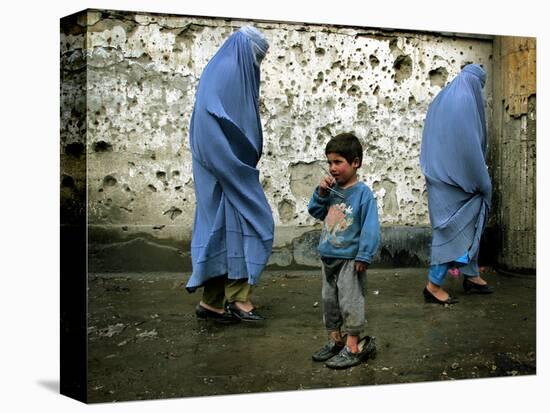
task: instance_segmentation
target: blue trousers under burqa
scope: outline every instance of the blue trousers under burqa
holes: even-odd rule
[[[247,26],[232,34],[224,43],[203,70],[196,93],[196,98],[190,125],[190,143],[196,199],[196,206],[191,248],[193,271],[186,287],[191,292],[215,277],[224,276],[231,280],[247,280],[250,285],[256,285],[271,253],[274,230],[272,213],[259,180],[259,171],[255,168],[261,156],[263,140],[259,111],[260,61],[267,51],[268,43],[257,29]]]
[[[435,285],[441,285],[450,266],[460,266],[464,276],[479,276],[478,259],[480,240],[487,221],[491,200],[492,186],[485,159],[487,145],[483,90],[486,74],[481,65],[469,64],[435,97],[429,107],[424,126],[420,162],[422,171],[425,176],[428,195],[428,203],[432,232],[431,264],[429,278]]]

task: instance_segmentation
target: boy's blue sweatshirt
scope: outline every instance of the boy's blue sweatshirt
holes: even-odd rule
[[[364,182],[359,182],[345,190],[335,185],[334,189],[343,195],[344,199],[331,192],[325,197],[319,195],[319,187],[316,188],[308,205],[308,212],[314,217],[324,221],[318,249],[321,257],[347,259],[370,263],[378,248],[380,240],[380,228],[376,201],[372,192]]]

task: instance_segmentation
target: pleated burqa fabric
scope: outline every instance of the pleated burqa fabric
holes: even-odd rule
[[[477,262],[481,236],[485,227],[491,202],[492,186],[486,163],[486,154],[487,142],[483,90],[486,74],[480,65],[469,64],[438,94],[429,106],[423,132],[420,161],[422,171],[425,176],[428,194],[428,203],[432,232],[431,265],[451,262],[467,253],[470,263],[461,270],[467,275],[477,275],[479,271]]]
[[[274,225],[271,210],[259,180],[259,172],[256,167],[262,153],[263,136],[259,113],[260,62],[267,51],[268,43],[260,32],[251,27],[245,27],[234,33],[227,39],[203,70],[196,93],[196,98],[190,125],[190,143],[196,199],[196,206],[191,248],[193,271],[186,288],[192,292],[210,278],[226,274],[229,279],[247,279],[252,286],[257,283],[271,253],[274,230]]]

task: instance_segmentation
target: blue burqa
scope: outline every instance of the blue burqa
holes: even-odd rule
[[[255,168],[262,154],[263,137],[259,113],[260,62],[269,48],[266,39],[257,29],[247,26],[232,34],[220,48],[203,70],[196,93],[196,98],[190,125],[190,143],[196,199],[196,206],[191,248],[193,271],[186,288],[192,292],[211,278],[226,274],[229,279],[247,279],[252,286],[257,283],[271,253],[274,230],[274,225],[271,210],[259,181],[259,171]]]
[[[465,275],[479,275],[479,268],[477,262],[480,240],[486,223],[491,202],[492,186],[485,159],[487,143],[483,91],[486,75],[480,65],[469,64],[463,68],[456,78],[441,91],[430,104],[424,125],[420,161],[422,171],[425,176],[428,194],[428,203],[432,232],[431,265],[453,262],[467,253],[469,263],[461,269]]]

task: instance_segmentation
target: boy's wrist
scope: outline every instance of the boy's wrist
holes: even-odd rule
[[[323,197],[323,198],[328,196],[329,195],[329,191],[325,189],[324,189],[319,186],[317,189],[317,192],[318,196]]]
[[[371,261],[372,260],[365,257],[356,257],[355,260],[355,262],[359,262],[364,263],[367,265],[369,265]]]

